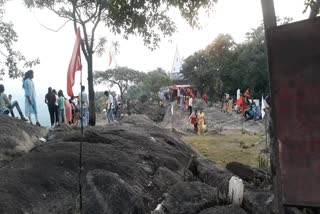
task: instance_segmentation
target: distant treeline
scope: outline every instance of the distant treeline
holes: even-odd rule
[[[224,93],[235,95],[238,88],[243,92],[245,89],[249,88],[252,96],[257,97],[263,94],[265,95],[269,93],[269,80],[267,66],[267,54],[264,37],[264,30],[262,24],[260,26],[247,33],[245,41],[239,44],[238,45],[229,34],[221,34],[209,45],[203,50],[197,51],[192,55],[185,59],[182,70],[185,79],[187,80],[198,88],[201,94],[206,93],[209,97],[210,100],[220,100]]]

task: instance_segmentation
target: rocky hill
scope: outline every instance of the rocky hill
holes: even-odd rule
[[[74,130],[67,126],[62,127],[47,135],[48,142],[41,143],[37,140],[41,135],[46,134],[44,129],[4,116],[0,116],[1,138],[6,131],[6,137],[0,139],[0,152],[7,154],[6,158],[11,157],[0,167],[0,213],[8,214],[15,213],[70,213],[142,214],[146,213],[177,214],[252,213],[258,214],[270,213],[273,197],[271,193],[260,190],[246,182],[243,207],[228,204],[227,196],[229,180],[233,175],[230,171],[217,167],[214,162],[207,160],[181,141],[175,134],[158,126],[146,116],[140,115],[134,115],[124,119],[121,123],[104,126],[86,128],[82,137],[79,130]],[[3,144],[7,148],[11,148],[11,153],[6,153]],[[27,149],[20,152],[19,148],[28,145]],[[29,137],[35,141],[28,141]]]

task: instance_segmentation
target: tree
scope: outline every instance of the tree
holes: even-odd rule
[[[17,33],[13,30],[13,25],[11,22],[7,23],[3,21],[3,17],[5,12],[3,8],[6,1],[0,0],[0,79],[1,81],[3,76],[7,73],[10,78],[17,78],[22,76],[23,74],[22,70],[18,68],[21,62],[24,67],[31,67],[34,65],[39,64],[39,58],[31,61],[26,60],[22,53],[18,51],[13,48],[14,43],[18,41],[18,37]]]
[[[183,67],[182,72],[185,78],[190,80],[199,90],[201,94],[207,93],[211,99],[219,99],[225,90],[224,83],[228,77],[227,73],[230,69],[231,63],[236,45],[232,37],[228,34],[220,34],[214,41],[203,50],[201,50],[186,59],[182,67]]]
[[[172,80],[171,82],[170,78],[164,70],[160,68],[157,68],[156,70],[149,72],[146,74],[143,80],[143,85],[146,91],[150,94],[149,96],[154,100],[158,97],[158,93],[159,93],[161,87],[168,86],[172,85]]]
[[[127,97],[129,100],[136,101],[140,101],[141,103],[145,103],[150,97],[150,93],[146,90],[145,86],[142,81],[138,84],[130,86],[127,93]]]
[[[94,76],[95,78],[95,83],[98,84],[104,83],[109,84],[112,88],[115,84],[119,89],[122,102],[125,102],[126,98],[125,99],[125,95],[130,85],[137,84],[142,81],[143,78],[145,74],[141,72],[125,67],[118,67],[113,69],[109,69],[103,72],[104,71],[99,71],[95,72]]]
[[[138,35],[142,37],[145,44],[151,48],[155,48],[160,40],[160,33],[166,35],[170,35],[177,29],[171,17],[169,17],[168,12],[171,7],[177,7],[181,11],[181,15],[193,26],[197,26],[198,22],[197,16],[199,8],[211,8],[217,0],[190,0],[186,1],[168,0],[133,0],[129,1],[121,0],[24,0],[27,7],[47,8],[59,16],[72,21],[76,33],[77,25],[81,26],[84,38],[81,44],[83,54],[87,62],[88,69],[89,109],[90,107],[89,118],[89,125],[95,125],[94,97],[93,74],[93,55],[96,50],[102,51],[107,39],[101,38],[96,46],[95,43],[95,32],[99,24],[103,22],[110,31],[117,34],[123,34],[126,39],[129,35]]]
[[[264,29],[262,23],[261,25],[246,34],[246,39],[243,43],[238,46],[237,50],[237,64],[233,68],[237,75],[232,76],[234,80],[238,82],[238,87],[242,89],[250,88],[251,94],[254,96],[258,96],[269,93],[269,79],[267,63],[267,52],[265,43]],[[237,87],[232,87],[231,90],[236,92]]]
[[[310,9],[309,19],[310,18],[315,18],[319,13],[320,4],[320,0],[305,0],[305,8],[303,12],[305,13],[306,12],[309,7]]]
[[[219,100],[224,93],[234,94],[238,88],[244,90],[249,87],[252,96],[259,96],[262,94],[267,94],[269,91],[267,63],[267,53],[265,45],[263,24],[261,25],[246,34],[246,40],[240,44],[236,44],[230,35],[220,35],[209,45],[203,50],[198,51],[186,59],[183,65],[183,71],[184,77],[192,82],[200,91],[200,93],[207,92],[211,100]],[[279,22],[286,23],[292,19],[287,18]]]

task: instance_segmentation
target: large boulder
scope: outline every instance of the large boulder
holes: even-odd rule
[[[207,208],[217,206],[217,193],[216,189],[209,186],[201,182],[198,181],[194,182],[187,182],[179,183],[172,187],[169,192],[168,196],[164,202],[164,209],[167,214],[196,214]]]
[[[138,102],[136,102],[130,105],[129,113],[132,115],[137,114],[143,115],[141,114],[143,114],[148,116],[152,121],[157,122],[161,122],[163,119],[166,113],[166,108],[161,106],[157,104],[144,103]]]
[[[206,209],[200,212],[199,214],[247,214],[247,212],[243,210],[240,206],[236,205],[229,205],[227,206],[218,206],[211,208]]]
[[[104,127],[89,127],[85,129],[84,136],[81,135],[79,130],[66,130],[65,134],[59,135],[53,140],[33,149],[27,154],[11,162],[0,169],[0,190],[1,194],[0,207],[0,213],[71,213],[78,212],[81,206],[83,212],[88,213],[147,213],[155,209],[158,203],[162,201],[165,194],[171,186],[185,179],[193,176],[189,169],[190,160],[195,154],[191,148],[185,144],[176,136],[170,132],[159,127],[146,117],[141,115],[136,115],[126,119],[123,123]],[[83,202],[80,207],[79,175],[81,182],[81,196]],[[81,175],[79,160],[81,155]],[[83,151],[80,154],[80,145]]]
[[[248,166],[238,162],[231,162],[226,165],[226,169],[227,169],[233,173],[238,176],[243,180],[247,182],[252,183],[258,186],[266,185],[271,183],[271,179],[267,172],[264,171],[250,166]]]
[[[33,125],[15,118],[4,115],[0,115],[0,157],[0,166],[13,159],[29,152],[36,144],[40,143],[39,138],[44,137],[48,134],[47,129]]]

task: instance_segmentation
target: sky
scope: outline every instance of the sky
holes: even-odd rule
[[[116,57],[117,66],[125,66],[145,72],[153,70],[160,67],[167,71],[170,71],[173,63],[176,47],[178,47],[179,55],[185,58],[197,51],[204,48],[213,41],[218,34],[223,33],[228,33],[239,43],[245,39],[245,33],[258,26],[262,21],[262,13],[260,0],[220,0],[210,14],[200,13],[200,19],[201,29],[192,29],[180,16],[178,10],[172,10],[171,13],[178,28],[176,33],[171,37],[163,38],[158,49],[152,51],[145,47],[141,38],[132,36],[128,40],[124,40],[121,36],[115,36],[109,33],[107,29],[100,25],[97,30],[97,36],[106,36],[109,42],[118,41],[120,45],[120,52]],[[71,56],[75,40],[75,36],[71,22],[67,24],[60,31],[56,32],[50,31],[41,26],[41,24],[52,29],[57,29],[62,26],[65,21],[49,11],[45,10],[34,9],[30,10],[25,7],[22,0],[12,0],[7,3],[5,20],[13,22],[15,30],[20,38],[15,46],[19,50],[29,59],[33,59],[39,57],[41,64],[33,68],[35,74],[34,81],[39,98],[44,96],[49,86],[58,90],[61,89],[66,93],[66,73]],[[304,0],[274,0],[275,5],[276,15],[280,17],[292,17],[294,22],[308,18],[308,14],[303,14],[304,5]],[[21,95],[23,95],[22,84],[21,79],[15,80],[10,80],[6,77],[0,84],[5,84],[7,93],[19,98],[19,101],[23,102]],[[94,70],[105,70],[109,68],[108,46],[105,53],[102,57],[94,57]],[[80,86],[79,74],[76,75],[75,95],[79,90]],[[107,90],[106,86],[96,86],[94,90],[99,91]],[[83,69],[83,83],[87,85],[86,76],[86,69]],[[45,105],[40,98],[41,105]]]

